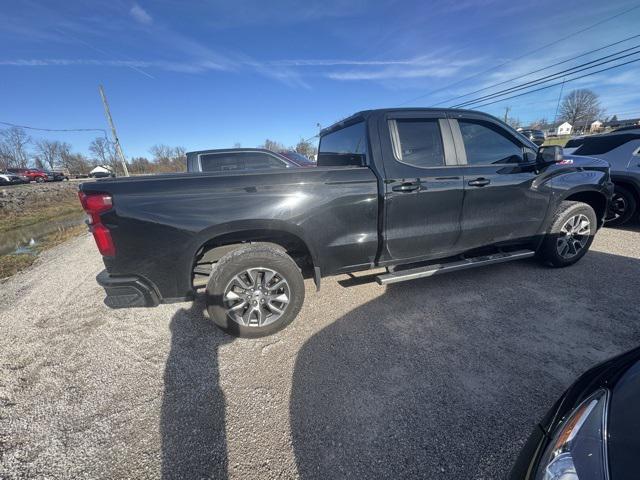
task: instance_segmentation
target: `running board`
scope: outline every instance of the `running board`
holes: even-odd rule
[[[533,257],[536,253],[531,250],[519,250],[514,252],[502,253],[498,253],[459,260],[449,262],[440,264],[434,264],[426,266],[397,271],[377,276],[376,280],[378,284],[383,285],[432,276],[445,273],[478,267],[486,265],[502,263],[510,261]]]

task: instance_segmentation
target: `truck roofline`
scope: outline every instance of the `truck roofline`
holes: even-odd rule
[[[319,137],[350,124],[360,121],[365,121],[374,115],[382,115],[390,113],[407,112],[422,112],[426,113],[441,112],[445,112],[455,114],[467,114],[482,115],[504,123],[496,117],[487,113],[476,110],[451,108],[417,107],[401,107],[397,108],[390,108],[372,109],[359,111],[326,127],[319,132]]]

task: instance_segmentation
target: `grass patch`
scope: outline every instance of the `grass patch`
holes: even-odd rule
[[[86,225],[78,225],[63,230],[57,231],[43,237],[34,249],[30,253],[18,254],[12,254],[0,256],[0,280],[11,276],[22,270],[26,269],[34,263],[38,254],[48,249],[65,242],[70,239],[75,237],[87,231]]]
[[[543,145],[544,146],[549,146],[558,145],[564,147],[564,146],[571,137],[572,136],[561,136],[559,137],[551,137],[546,139]]]
[[[32,265],[36,258],[36,255],[28,254],[13,254],[7,255],[0,256],[0,280],[11,276],[22,270],[23,270]]]
[[[30,205],[23,210],[16,212],[7,212],[0,216],[0,232],[6,231],[40,223],[57,218],[73,214],[82,214],[82,208],[79,201],[75,195],[71,198],[52,201],[47,203],[41,202]]]

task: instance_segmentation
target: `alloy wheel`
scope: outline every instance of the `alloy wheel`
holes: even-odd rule
[[[606,221],[611,221],[616,220],[624,215],[628,206],[625,197],[615,192],[611,202],[609,214],[606,219]]]
[[[255,327],[263,327],[277,321],[285,312],[290,301],[291,296],[289,284],[285,278],[275,270],[263,267],[257,267],[242,271],[233,277],[224,290],[224,301],[227,314],[231,319],[242,326]]]
[[[563,258],[568,259],[572,258],[579,254],[585,247],[589,239],[591,231],[591,225],[587,216],[583,214],[578,214],[571,217],[566,221],[561,229],[556,246],[558,254]]]

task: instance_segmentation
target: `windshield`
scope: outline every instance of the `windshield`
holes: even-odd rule
[[[288,152],[281,152],[281,154],[291,160],[300,165],[315,165],[315,162],[314,162],[305,156],[297,152],[290,151]]]
[[[626,133],[622,134],[618,134],[594,136],[584,138],[582,145],[573,153],[577,155],[593,155],[604,154],[630,141],[640,139],[640,133]]]

